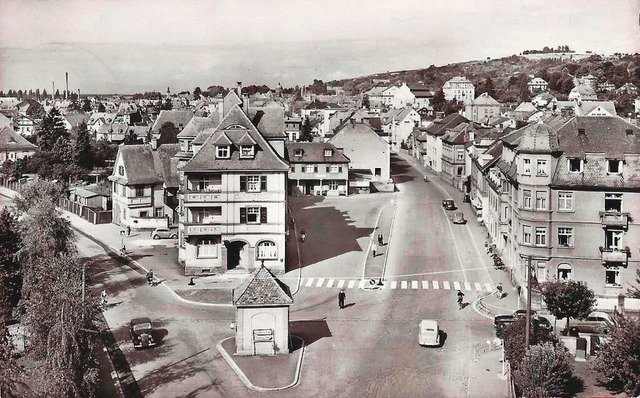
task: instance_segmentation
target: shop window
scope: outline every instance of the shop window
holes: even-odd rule
[[[258,244],[257,249],[257,259],[278,259],[278,254],[277,247],[275,243],[271,241],[263,241]]]
[[[197,258],[217,258],[217,244],[214,239],[205,238],[199,240],[197,246]]]

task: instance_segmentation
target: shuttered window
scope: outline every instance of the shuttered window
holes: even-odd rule
[[[260,212],[260,223],[267,223],[267,208],[265,207],[261,207]]]
[[[247,189],[247,177],[245,176],[240,176],[240,191],[246,191]]]

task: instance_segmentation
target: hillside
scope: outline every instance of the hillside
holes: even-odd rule
[[[389,80],[390,84],[413,83],[421,82],[434,92],[439,90],[445,82],[455,76],[465,76],[475,84],[477,96],[484,91],[490,91],[493,84],[493,93],[498,101],[506,103],[514,103],[530,99],[526,85],[532,75],[540,77],[548,81],[551,93],[563,99],[574,86],[573,83],[574,77],[581,77],[590,74],[598,78],[599,83],[611,82],[617,88],[628,82],[640,86],[640,54],[624,55],[619,54],[607,58],[597,55],[592,55],[579,59],[536,59],[540,56],[514,56],[480,61],[471,61],[436,67],[432,65],[425,69],[409,70],[381,73],[365,76],[328,82],[328,86],[343,86],[346,92],[352,94],[363,93],[374,87],[373,79]],[[598,94],[601,99],[619,100],[619,95],[613,92]],[[628,99],[622,98],[621,102],[628,102]],[[484,88],[489,83],[488,90]]]

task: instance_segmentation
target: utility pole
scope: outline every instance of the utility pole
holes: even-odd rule
[[[531,256],[527,255],[525,258],[527,274],[527,296],[526,317],[525,340],[525,347],[529,347],[530,343],[531,319]]]

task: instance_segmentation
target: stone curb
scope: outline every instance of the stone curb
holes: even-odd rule
[[[301,340],[302,344],[300,351],[299,357],[293,382],[287,386],[271,388],[267,388],[255,386],[244,373],[229,354],[222,346],[222,343],[233,338],[233,335],[216,343],[216,347],[227,363],[237,375],[244,385],[249,389],[260,392],[285,390],[296,386],[299,382],[304,353],[306,346],[304,339],[294,335],[290,336]]]

